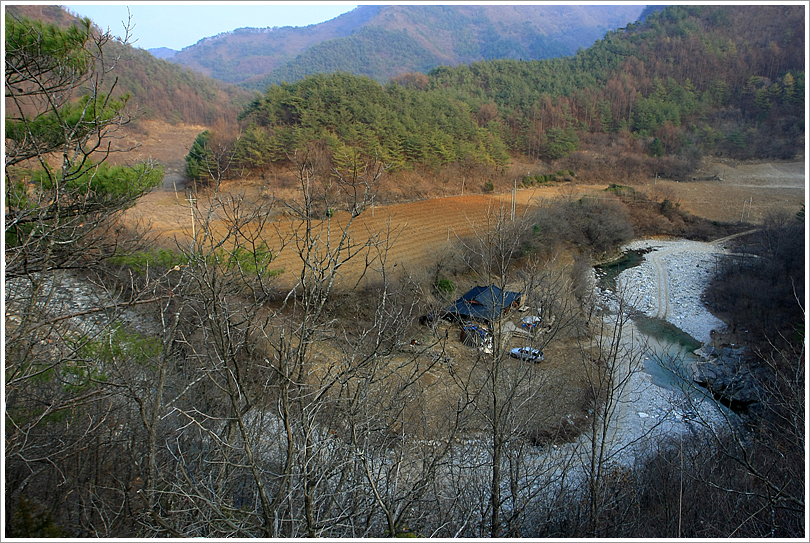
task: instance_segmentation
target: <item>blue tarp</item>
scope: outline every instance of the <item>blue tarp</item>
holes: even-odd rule
[[[473,325],[464,326],[464,331],[473,334],[477,334],[481,339],[485,339],[489,333],[487,329],[479,326]]]
[[[491,285],[487,287],[477,286],[466,293],[452,305],[444,308],[442,317],[490,323],[496,319],[517,300],[521,297],[518,292],[503,291],[497,286]]]

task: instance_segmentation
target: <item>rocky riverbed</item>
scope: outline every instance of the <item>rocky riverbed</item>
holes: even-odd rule
[[[663,318],[704,344],[710,341],[711,329],[719,330],[725,327],[724,323],[707,310],[701,299],[702,294],[716,270],[718,256],[727,252],[721,245],[687,240],[637,240],[625,246],[623,250],[653,249],[640,265],[626,270],[619,275],[619,282],[633,297],[631,303],[640,311],[651,317]]]
[[[641,364],[635,366],[620,403],[613,435],[614,449],[623,451],[614,460],[621,463],[631,463],[635,456],[647,450],[664,436],[676,436],[708,427],[717,428],[728,423],[732,415],[692,382],[687,354],[641,333],[632,323],[624,333],[625,342],[632,341],[635,351],[642,349]],[[649,317],[663,319],[679,328],[704,345],[711,340],[711,330],[722,330],[724,323],[708,311],[702,302],[701,296],[715,270],[717,256],[726,252],[722,245],[692,241],[648,239],[630,242],[623,250],[650,249],[641,264],[621,272],[617,279],[618,291],[624,292],[633,309]],[[661,361],[677,366],[685,378],[672,377],[665,383],[661,383],[660,374],[669,372],[656,367]],[[607,308],[616,308],[615,293],[600,291],[601,297]]]

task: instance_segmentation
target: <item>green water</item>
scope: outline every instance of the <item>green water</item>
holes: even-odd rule
[[[701,347],[702,343],[678,327],[665,320],[636,313],[632,318],[636,328],[644,335],[648,345],[648,352],[644,359],[644,371],[650,375],[657,386],[670,389],[683,389],[684,379],[690,379],[688,368],[697,358],[693,351]],[[656,249],[654,248],[625,251],[619,259],[595,267],[596,276],[600,289],[616,291],[616,278],[622,271],[640,265],[644,260],[644,255]]]
[[[648,317],[644,315],[634,315],[633,321],[637,329],[646,336],[649,342],[649,354],[644,361],[644,371],[651,375],[655,384],[664,388],[683,390],[684,379],[691,380],[688,371],[689,365],[698,359],[693,352],[703,344],[676,326],[662,319]]]
[[[702,343],[673,324],[665,320],[638,314],[633,316],[633,320],[638,330],[650,337],[655,339],[664,344],[676,344],[689,352],[691,352],[701,347]]]
[[[600,288],[604,290],[616,291],[616,278],[622,271],[640,265],[644,260],[644,255],[652,251],[652,249],[640,249],[638,250],[629,250],[623,253],[621,258],[602,265],[595,266],[596,274]]]

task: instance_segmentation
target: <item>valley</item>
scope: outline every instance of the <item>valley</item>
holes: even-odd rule
[[[522,6],[363,6],[335,20],[302,29],[241,29],[204,39],[175,58],[219,80],[131,47],[58,5],[6,8],[5,323],[5,537],[331,538],[428,537],[455,538],[794,538],[806,536],[805,365],[805,7],[790,5],[533,7],[531,22]],[[259,43],[270,37],[290,46],[271,58]]]
[[[392,243],[387,253],[387,267],[425,282],[439,260],[447,259],[458,250],[460,240],[468,240],[511,205],[511,194],[490,194],[478,193],[375,206],[366,210],[352,226],[351,235],[361,242],[369,235],[387,231]],[[705,160],[702,170],[723,180],[681,182],[659,179],[633,186],[639,190],[660,191],[689,212],[715,221],[737,223],[741,200],[753,197],[751,217],[745,216],[746,222],[759,223],[769,214],[781,212],[791,214],[801,207],[805,197],[804,162],[767,162],[729,165],[719,161]],[[159,245],[168,248],[184,247],[189,238],[191,213],[184,196],[186,181],[182,174],[184,145],[189,145],[199,127],[175,127],[153,123],[147,126],[149,136],[142,137],[142,151],[168,167],[165,184],[141,199],[127,214],[128,221],[150,221]],[[695,266],[692,253],[705,254],[717,250],[712,244],[662,239],[668,249],[656,251],[646,257],[653,272],[646,280],[631,271],[623,273],[634,281],[632,289],[654,300],[648,310],[649,316],[672,320],[703,342],[709,342],[708,329],[723,325],[701,305],[700,298],[705,279],[691,285],[690,295],[694,298],[687,304],[681,297],[681,287],[670,290],[670,275],[682,266]],[[542,364],[548,390],[554,390],[557,400],[553,405],[544,405],[540,416],[551,429],[560,417],[577,422],[577,433],[588,420],[581,402],[584,373],[576,361],[581,347],[573,337],[563,337],[546,346],[546,361]],[[682,423],[671,418],[680,411],[673,410],[672,402],[683,403],[683,398],[673,400],[671,391],[658,390],[650,375],[639,371],[626,394],[645,398],[636,408],[623,413],[617,439],[631,441],[645,434],[648,424],[664,424],[671,431]],[[521,189],[516,192],[516,213],[518,217],[546,201],[599,194],[607,185],[573,183],[549,187]],[[259,178],[248,178],[224,183],[224,192],[243,197],[245,203],[261,201],[263,194],[275,192]],[[442,323],[437,334],[449,333],[443,352],[461,369],[467,364],[473,352],[460,341],[458,326]],[[280,285],[292,286],[300,272],[301,261],[296,251],[285,249],[274,259],[273,268],[284,271],[276,279]],[[273,227],[265,229],[264,237],[270,248],[281,246],[282,240],[290,236],[298,222],[289,220],[280,209]],[[362,261],[342,268],[336,287],[351,287],[365,269]],[[331,220],[337,234],[349,214],[337,211]],[[432,336],[422,327],[413,328],[413,337],[429,344]],[[449,378],[446,367],[432,372],[430,382]],[[642,421],[635,412],[659,412],[659,419]],[[571,264],[573,255],[565,253],[556,264],[563,267]],[[517,337],[509,342],[508,348],[522,345]],[[197,204],[205,210],[204,190]],[[466,284],[472,279],[459,277],[460,284]],[[708,405],[704,415],[714,417]],[[686,279],[673,277],[681,285]],[[514,170],[527,167],[521,163]]]

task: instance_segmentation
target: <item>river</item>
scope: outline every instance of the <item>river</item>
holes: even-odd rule
[[[726,251],[720,245],[679,239],[656,240],[637,240],[624,247],[625,257],[594,269],[597,286],[607,308],[606,319],[617,306],[615,299],[617,291],[624,292],[630,300],[632,319],[622,336],[626,352],[641,352],[640,360],[622,393],[622,400],[615,416],[614,429],[615,448],[628,448],[623,461],[632,462],[635,452],[664,437],[695,431],[704,424],[716,427],[727,423],[732,414],[692,381],[693,364],[700,360],[693,352],[709,341],[712,329],[722,329],[724,323],[711,314],[702,303],[701,295],[713,274],[716,257]]]

